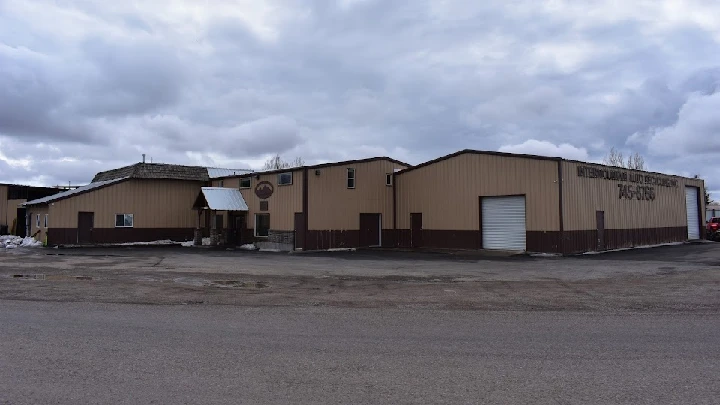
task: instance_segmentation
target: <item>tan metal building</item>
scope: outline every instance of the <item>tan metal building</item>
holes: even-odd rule
[[[139,164],[98,174],[89,186],[27,203],[32,233],[52,244],[146,241],[161,239],[191,240],[197,227],[229,244],[255,243],[285,250],[301,249],[308,250],[359,247],[489,249],[557,253],[573,253],[697,239],[703,237],[704,214],[704,182],[700,180],[540,156],[465,150],[412,167],[394,159],[380,157],[253,173],[219,172],[227,175],[213,179],[206,168],[171,165]],[[200,188],[208,186],[241,191],[233,193],[242,208],[222,212],[212,208]]]
[[[701,239],[704,220],[704,182],[700,180],[538,156],[464,150],[399,172],[395,180],[397,245],[407,247],[519,250],[537,252],[570,253]]]
[[[223,219],[224,227],[242,229],[242,241],[266,241],[299,249],[311,250],[365,246],[392,246],[394,242],[393,217],[393,192],[392,183],[393,173],[408,167],[405,163],[386,157],[376,157],[362,160],[354,160],[226,177],[212,181],[214,187],[239,188],[249,208],[247,216],[238,216],[231,220]]]
[[[191,241],[198,224],[198,215],[192,208],[200,188],[209,181],[207,168],[199,167],[143,163],[98,174],[89,185],[43,198],[30,201],[25,204],[30,225],[30,232],[36,239],[46,241],[51,245],[136,242],[169,239],[179,241]]]

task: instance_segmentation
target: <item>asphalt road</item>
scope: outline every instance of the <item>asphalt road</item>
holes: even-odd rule
[[[256,308],[217,306],[157,306],[90,303],[0,301],[0,403],[5,404],[150,404],[241,403],[264,404],[370,403],[375,404],[511,403],[717,404],[720,394],[720,314],[607,314],[563,312],[506,312],[325,308]]]

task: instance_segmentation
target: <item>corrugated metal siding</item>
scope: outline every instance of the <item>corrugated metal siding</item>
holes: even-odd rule
[[[231,177],[233,178],[228,178],[220,180],[213,180],[211,183],[213,188],[214,187],[237,188],[239,188],[239,178],[237,177]]]
[[[604,168],[604,166],[573,162],[563,162],[564,224],[566,231],[597,229],[596,211],[605,211],[605,229],[643,229],[687,226],[687,215],[685,207],[685,186],[703,187],[703,180],[671,177],[678,181],[678,187],[655,186],[655,201],[619,199],[619,183],[637,185],[633,183],[595,178],[578,177],[577,166],[589,166],[597,168]],[[658,176],[654,173],[634,172]]]
[[[396,176],[397,198],[397,229],[410,229],[410,213],[423,213],[423,229],[446,230],[479,230],[479,196],[526,195],[527,231],[559,231],[559,216],[558,165],[557,161],[474,154],[464,154]]]
[[[378,160],[368,162],[348,164],[350,165],[324,167],[319,169],[320,174],[315,176],[315,169],[309,169],[308,194],[309,213],[308,222],[308,230],[356,230],[360,229],[359,218],[359,213],[382,213],[382,229],[392,229],[393,225],[393,192],[392,187],[386,185],[386,173],[393,173],[394,169],[401,169],[405,167],[386,160]],[[355,168],[355,189],[347,189],[347,168]]]
[[[300,170],[293,172],[293,181],[292,185],[278,186],[278,174],[273,174],[261,175],[258,180],[254,175],[251,179],[251,188],[240,190],[249,208],[247,224],[248,228],[254,228],[254,215],[257,213],[270,213],[270,229],[278,231],[290,231],[294,230],[294,212],[302,212],[302,192],[303,172]],[[274,189],[273,195],[268,199],[268,211],[260,211],[260,203],[261,199],[255,195],[254,189],[257,184],[263,181],[268,181],[273,185]],[[225,187],[230,187],[239,188],[239,178],[234,178],[230,179],[225,179]],[[233,182],[228,186],[228,180]]]
[[[231,211],[247,211],[248,207],[244,199],[239,190],[230,188],[206,187],[202,187],[201,189],[208,205],[208,208],[212,210]]]
[[[125,213],[134,215],[134,228],[188,228],[197,226],[197,214],[192,207],[203,183],[191,181],[173,180],[155,180],[131,179],[67,199],[55,202],[50,211],[52,228],[77,228],[78,211],[95,212],[95,228],[115,228],[115,214]]]

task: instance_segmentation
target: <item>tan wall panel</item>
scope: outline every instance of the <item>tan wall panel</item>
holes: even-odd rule
[[[602,169],[608,167],[576,162],[563,162],[564,225],[566,230],[593,230],[597,228],[596,211],[605,211],[605,229],[636,229],[662,227],[681,227],[687,225],[685,196],[685,186],[704,188],[704,182],[700,180],[642,172],[621,170],[628,173],[656,176],[679,181],[677,187],[667,187],[656,185],[635,183],[627,181],[611,180],[578,176],[578,165]],[[655,201],[620,199],[618,183],[636,186],[651,186],[655,188]],[[701,193],[701,203],[704,208],[704,199]]]
[[[249,229],[254,229],[254,219],[256,213],[266,213],[270,214],[270,229],[278,231],[290,231],[294,230],[294,212],[302,212],[303,208],[302,203],[302,191],[303,173],[301,169],[293,172],[293,181],[292,185],[278,186],[278,174],[269,174],[261,175],[258,180],[254,174],[251,178],[251,188],[240,190],[249,208],[247,223]],[[260,211],[260,203],[261,199],[255,194],[254,190],[257,184],[263,181],[268,181],[273,185],[274,191],[271,197],[267,198],[268,204],[268,211]],[[239,188],[239,178],[234,178],[230,179],[225,179],[225,187],[229,187],[229,183],[235,188]]]
[[[410,213],[423,213],[423,228],[435,230],[479,230],[479,196],[526,195],[526,222],[528,231],[559,231],[559,212],[558,165],[557,161],[475,154],[464,154],[399,175],[396,177],[398,229],[410,229]]]
[[[10,226],[11,224],[8,223],[8,187],[4,185],[0,185],[0,225],[6,225]]]
[[[35,235],[35,239],[44,242],[47,235],[47,228],[43,225],[45,225],[44,220],[45,215],[49,213],[47,206],[40,206],[36,207],[28,208],[28,213],[32,215],[30,223],[31,224],[29,237]],[[37,216],[40,215],[40,227],[37,226]],[[52,225],[50,216],[48,218],[48,227]],[[36,234],[39,230],[39,232],[36,236]],[[24,223],[21,225],[24,226]]]
[[[319,168],[320,174],[315,176],[315,169],[309,169],[308,194],[309,213],[308,222],[308,230],[359,230],[359,213],[382,213],[382,229],[392,229],[393,225],[392,187],[386,185],[386,173],[393,173],[394,169],[401,169],[405,167],[386,160],[378,160],[367,162]],[[347,189],[347,168],[355,168],[356,182],[354,189]]]
[[[197,224],[197,214],[192,207],[203,183],[197,182],[174,180],[140,180],[134,179],[116,184],[67,199],[55,202],[51,209],[53,228],[77,228],[78,212],[85,211],[94,212],[95,228],[115,228],[115,214],[134,214],[134,228],[194,228]]]
[[[212,182],[212,186],[214,187],[235,188],[239,188],[239,178],[234,177],[232,178],[228,178],[220,180],[213,180]]]

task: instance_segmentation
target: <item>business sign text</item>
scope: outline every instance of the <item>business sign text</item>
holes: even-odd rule
[[[679,185],[677,180],[666,176],[634,172],[622,169],[608,168],[602,168],[586,166],[577,166],[577,173],[578,177],[591,178],[620,182],[618,186],[619,199],[636,200],[654,201],[656,197],[656,187],[661,188],[677,188]],[[624,183],[633,183],[631,184],[622,184]]]

